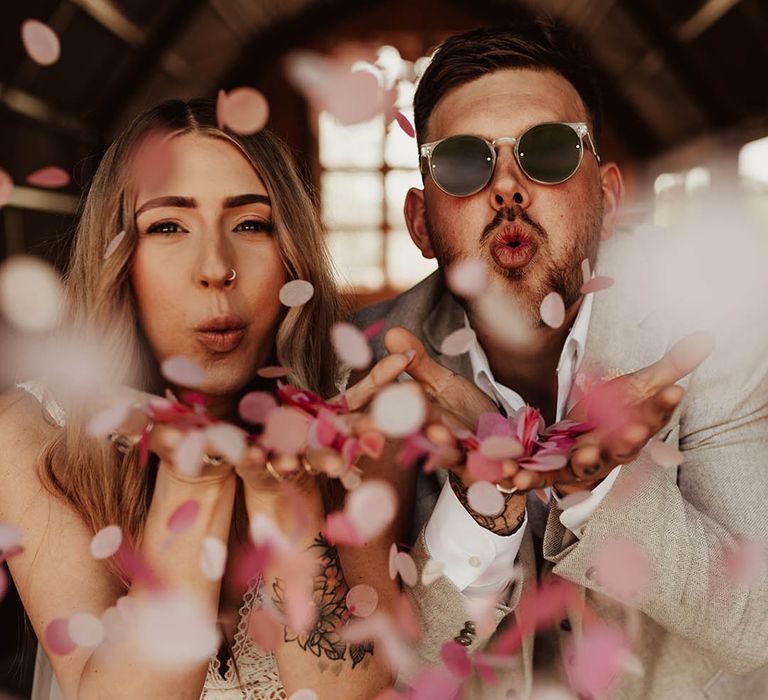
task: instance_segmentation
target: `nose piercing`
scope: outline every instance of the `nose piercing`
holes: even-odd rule
[[[231,282],[235,280],[237,276],[236,270],[233,267],[231,270],[231,275],[227,278],[226,279],[227,282]]]

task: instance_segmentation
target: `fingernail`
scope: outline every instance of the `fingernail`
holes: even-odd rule
[[[404,353],[409,362],[416,356],[416,352],[414,349],[410,349]]]
[[[592,465],[588,467],[586,467],[583,471],[583,473],[590,476],[596,474],[600,469],[600,465]]]

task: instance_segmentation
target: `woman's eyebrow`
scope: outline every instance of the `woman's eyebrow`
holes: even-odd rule
[[[197,202],[194,198],[178,196],[165,196],[152,199],[143,204],[136,212],[135,215],[137,217],[146,211],[155,208],[164,207],[193,208],[197,208]]]
[[[226,198],[223,204],[223,208],[234,208],[250,204],[259,203],[271,206],[270,198],[266,195],[260,194],[243,194]]]

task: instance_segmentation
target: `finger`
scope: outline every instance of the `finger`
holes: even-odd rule
[[[593,444],[586,444],[576,448],[571,456],[569,464],[574,475],[577,479],[596,479],[602,468],[601,451],[597,445]]]
[[[661,359],[645,368],[632,373],[633,381],[643,387],[647,387],[648,393],[656,393],[665,386],[673,384],[687,375],[699,366],[711,353],[714,348],[714,336],[710,333],[703,331],[699,331],[686,336],[674,344]]]
[[[601,455],[603,466],[611,467],[629,461],[635,457],[645,445],[654,431],[648,424],[635,422],[625,426],[614,435],[607,437],[602,446]]]
[[[378,362],[374,366],[360,381],[348,388],[344,394],[349,408],[354,411],[360,410],[372,400],[378,391],[395,380],[409,365],[414,356],[406,352],[399,352],[388,355]]]
[[[430,357],[421,341],[412,333],[404,328],[396,326],[390,329],[384,337],[384,342],[388,351],[402,353],[413,350],[414,356],[408,368],[408,372],[413,378],[421,383],[434,395],[438,395],[442,387],[454,379],[455,373],[440,364]]]
[[[548,485],[548,477],[541,473],[521,468],[512,479],[512,485],[520,490],[530,490],[536,488],[542,488]],[[559,474],[559,472],[552,472],[551,475]]]

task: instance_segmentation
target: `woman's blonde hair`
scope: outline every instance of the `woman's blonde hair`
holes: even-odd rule
[[[83,201],[66,279],[69,320],[76,332],[86,335],[97,334],[109,354],[117,381],[154,393],[163,390],[157,364],[140,325],[130,278],[130,263],[136,242],[134,202],[130,194],[131,161],[149,136],[200,133],[236,144],[261,176],[271,199],[275,241],[290,279],[305,279],[314,286],[314,296],[306,304],[286,310],[275,338],[275,361],[291,369],[290,383],[329,396],[336,390],[337,365],[330,339],[330,329],[342,316],[340,300],[333,281],[330,262],[316,209],[286,147],[265,129],[248,137],[218,127],[214,102],[208,100],[178,101],[166,101],[137,117],[106,151]],[[119,524],[126,534],[137,540],[145,520],[152,486],[152,472],[138,466],[138,449],[121,456],[110,442],[86,436],[84,411],[66,406],[66,423],[44,451],[40,469],[44,485],[70,502],[94,533],[108,524]],[[104,249],[119,231],[127,232],[117,251],[105,260]]]

